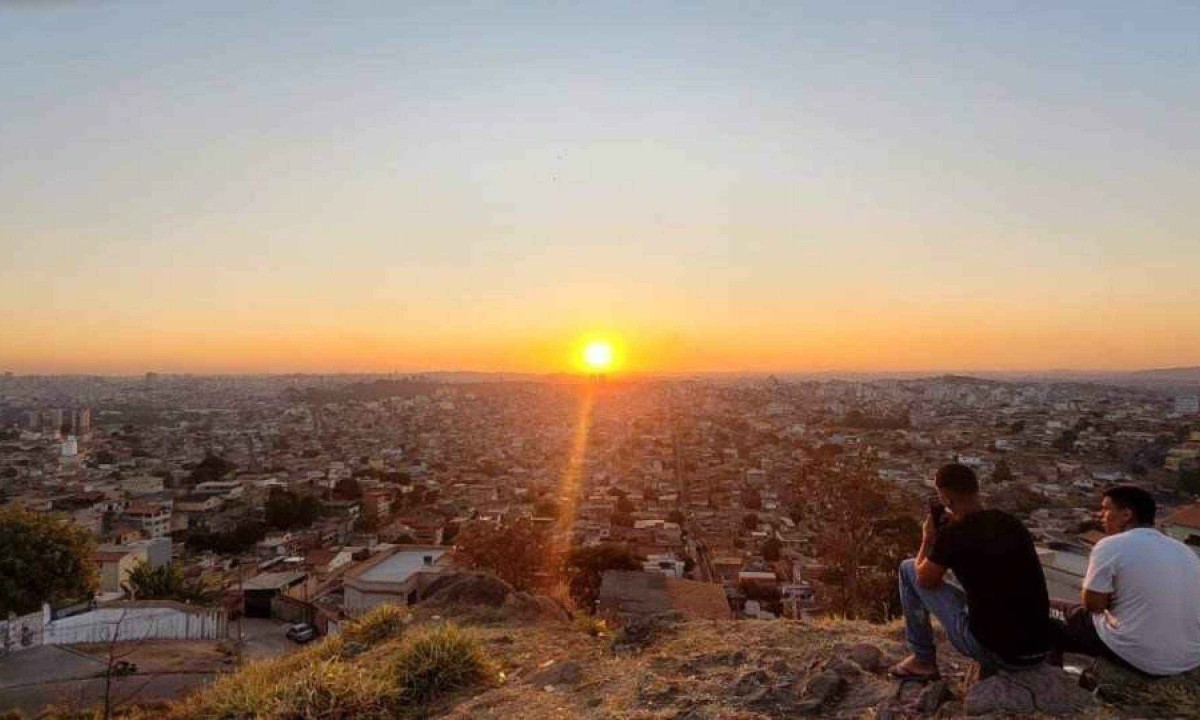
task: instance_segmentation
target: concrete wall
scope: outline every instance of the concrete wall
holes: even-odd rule
[[[106,607],[48,623],[43,630],[43,644],[63,645],[107,642],[111,640],[126,641],[157,639],[194,639],[220,640],[226,636],[226,614],[222,608],[186,608],[163,604],[158,606],[138,605]]]
[[[0,621],[0,656],[6,654],[41,645],[43,638],[43,630],[50,617],[50,609],[48,605],[40,611],[21,616],[16,616],[8,620]]]

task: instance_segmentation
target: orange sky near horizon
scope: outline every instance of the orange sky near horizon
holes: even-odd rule
[[[336,4],[212,3],[0,3],[0,372],[84,374],[486,371],[575,372],[584,339],[607,335],[620,345],[615,372],[1113,370],[1200,365],[1200,163],[1198,7],[1067,2],[998,9],[982,4],[765,3],[752,14],[733,4],[509,3],[470,6],[353,0]]]

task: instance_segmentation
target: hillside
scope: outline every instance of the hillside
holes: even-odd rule
[[[520,620],[499,609],[420,610],[415,618],[396,607],[370,614],[343,634],[288,657],[252,664],[173,705],[128,711],[128,717],[176,720],[255,719],[443,718],[466,719],[550,718],[737,719],[808,717],[835,718],[964,717],[963,682],[969,665],[948,649],[942,656],[946,695],[940,686],[893,682],[882,669],[904,653],[900,627],[840,621],[669,621],[635,625],[613,632],[590,621]],[[1087,699],[1084,707],[1066,717],[1091,719],[1129,717],[1128,712]]]

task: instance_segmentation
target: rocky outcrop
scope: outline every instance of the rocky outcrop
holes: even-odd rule
[[[492,607],[497,608],[503,605],[507,597],[515,591],[511,585],[493,575],[474,572],[445,573],[433,581],[420,596],[420,603],[435,605],[466,605]]]
[[[968,715],[1002,714],[1006,715],[1038,713],[1057,716],[1063,716],[1077,713],[1094,702],[1088,692],[1080,688],[1076,679],[1059,668],[1047,664],[1033,669],[1017,672],[1001,671],[972,685],[965,696],[965,709]]]

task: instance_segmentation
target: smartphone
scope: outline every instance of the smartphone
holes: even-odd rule
[[[945,516],[946,506],[937,499],[933,498],[929,500],[928,508],[934,527],[940,527],[943,523]]]

